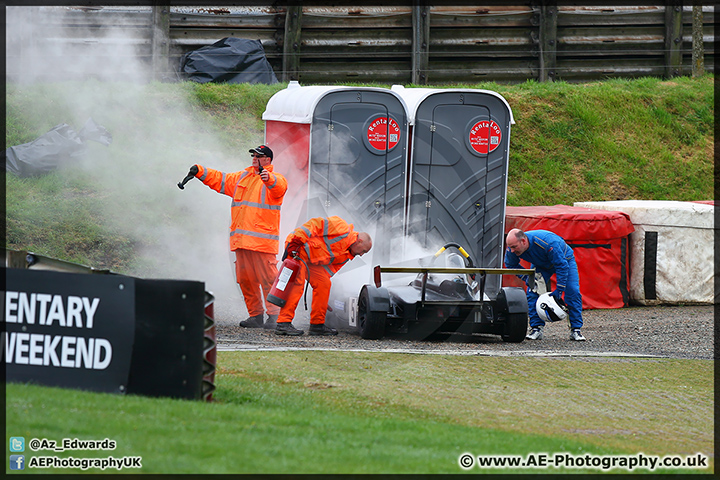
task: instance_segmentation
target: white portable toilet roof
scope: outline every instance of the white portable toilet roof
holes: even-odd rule
[[[510,115],[510,123],[515,124],[511,108],[505,98],[496,92],[487,90],[477,89],[444,89],[422,88],[406,88],[401,85],[393,85],[391,90],[402,97],[407,105],[408,117],[408,121],[410,125],[414,125],[417,109],[424,99],[432,95],[441,93],[454,92],[481,93],[487,94],[496,97],[505,104]]]
[[[400,95],[388,89],[372,87],[328,86],[300,86],[297,81],[291,81],[286,89],[280,91],[273,95],[268,102],[265,110],[262,115],[262,120],[279,121],[293,123],[312,123],[313,114],[318,103],[322,98],[332,92],[353,90],[381,92],[390,94],[399,100],[407,112],[406,103]]]

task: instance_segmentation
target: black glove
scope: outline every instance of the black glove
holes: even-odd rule
[[[197,165],[192,165],[189,171],[189,172],[183,180],[176,185],[182,190],[184,189],[185,184],[191,180],[193,178],[194,178],[199,171]]]
[[[561,297],[561,293],[557,291],[554,292],[550,294],[553,296],[560,307],[567,312],[569,310],[567,305],[563,299]]]

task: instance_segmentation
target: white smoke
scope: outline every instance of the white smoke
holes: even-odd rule
[[[210,120],[188,102],[188,90],[181,85],[147,83],[152,76],[148,57],[138,54],[137,41],[111,25],[99,25],[90,32],[79,29],[63,32],[58,27],[70,16],[78,14],[77,9],[54,7],[7,7],[7,82],[28,89],[39,82],[56,96],[49,101],[66,104],[71,118],[52,119],[57,124],[66,123],[79,127],[90,117],[112,134],[114,142],[108,147],[89,141],[86,160],[66,168],[80,169],[91,181],[98,203],[103,205],[106,218],[118,234],[141,241],[136,247],[137,261],[129,274],[144,278],[158,278],[202,281],[215,296],[216,319],[242,320],[247,312],[234,276],[234,257],[229,250],[230,198],[212,191],[197,180],[191,180],[182,191],[176,185],[187,173],[190,166],[196,163],[227,172],[237,171],[251,165],[247,149],[262,143],[262,132],[250,132],[239,151],[233,151],[214,135]]]
[[[374,267],[378,264],[372,260],[372,251],[361,257],[356,257],[342,268],[333,278],[331,294],[331,307],[341,309],[346,308],[345,304],[351,298],[357,298],[364,284],[374,284]],[[398,243],[398,254],[394,256],[391,265],[385,264],[380,266],[393,266],[414,267],[427,266],[427,263],[440,248],[431,250],[422,246],[416,239],[409,236],[392,240]],[[386,287],[391,286],[408,285],[417,277],[417,273],[381,273],[381,284]]]
[[[134,37],[128,36],[129,26],[120,27],[112,21],[122,19],[130,10],[150,17],[151,7],[107,7],[96,10],[79,7],[41,7],[13,6],[6,9],[6,38],[7,78],[22,83],[38,81],[53,81],[82,78],[93,78],[105,81],[121,81],[144,82],[151,78],[151,72],[147,67],[150,60],[149,50],[141,35]],[[79,15],[93,19],[82,28],[73,19]]]

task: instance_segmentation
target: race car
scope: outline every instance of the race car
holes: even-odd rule
[[[500,335],[503,341],[518,343],[524,340],[528,325],[528,306],[524,289],[517,287],[502,287],[495,298],[489,298],[484,290],[487,275],[527,275],[532,289],[535,269],[474,268],[471,258],[462,247],[454,243],[448,243],[435,254],[425,266],[421,260],[417,267],[395,266],[383,267],[378,265],[373,268],[374,283],[364,285],[356,299],[350,298],[348,312],[348,325],[357,329],[361,337],[367,339],[379,339],[386,335],[398,336],[418,340],[425,340],[439,335],[458,334],[463,335],[486,334]],[[383,274],[404,274],[399,280],[383,282]],[[444,266],[437,266],[439,258],[445,258]],[[408,275],[414,275],[413,279],[408,282]]]

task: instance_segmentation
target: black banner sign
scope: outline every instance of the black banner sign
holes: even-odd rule
[[[127,388],[135,330],[135,278],[117,275],[94,275],[10,268],[5,270],[6,279],[3,303],[2,357],[6,364],[6,381],[34,382],[41,384],[124,394]]]

